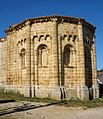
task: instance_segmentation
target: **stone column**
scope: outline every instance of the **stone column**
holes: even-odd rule
[[[99,91],[97,83],[97,76],[96,63],[96,54],[95,41],[95,36],[93,36],[93,40],[92,49],[92,55],[91,53],[92,57],[91,55],[92,65],[92,75],[93,89],[93,99],[94,99],[99,97]]]
[[[52,38],[52,63],[53,63],[52,67],[53,71],[53,85],[58,86],[58,38],[57,33],[58,35],[58,30],[57,26],[58,28],[57,23],[57,18],[53,19],[53,25]]]
[[[7,88],[8,90],[10,87],[11,82],[10,81],[10,34],[8,34],[7,39],[7,77],[6,78],[7,82],[6,80]]]
[[[34,76],[35,72],[34,74],[34,42],[32,37],[31,40],[31,88],[32,92],[30,93],[32,93],[32,97],[35,97],[35,89],[34,84],[35,86],[34,78],[35,74]]]
[[[51,59],[52,63],[51,62],[51,66],[50,70],[51,68],[51,74],[52,86],[51,89],[52,87],[51,91],[52,93],[51,94],[51,98],[58,99],[60,99],[61,95],[59,85],[59,56],[58,51],[59,53],[58,48],[58,27],[57,18],[53,18],[52,21],[52,26],[53,24],[52,29],[52,55]]]
[[[62,50],[62,36],[58,36],[58,67],[59,65],[58,69],[59,67],[58,72],[59,72],[58,75],[58,79],[59,77],[58,81],[60,81],[58,83],[61,88],[62,80],[62,76],[63,78],[62,74],[62,70],[63,66],[61,65],[63,65],[63,61]]]
[[[65,85],[64,82],[65,84],[64,79],[64,67],[63,58],[62,45],[62,36],[58,36],[58,82],[60,89],[61,96],[60,94],[61,99],[64,99],[65,97],[65,92],[64,85]]]
[[[31,30],[30,21],[26,22],[26,31],[25,31],[27,34],[26,38],[27,37],[26,51],[26,60],[27,74],[27,86],[25,87],[26,89],[27,94],[26,95],[30,97],[32,96],[31,93],[32,95],[31,84]]]
[[[34,48],[34,97],[38,95],[36,94],[37,92],[36,91],[38,87],[38,72],[37,59],[37,49],[35,50]],[[34,47],[35,49],[35,44]]]
[[[77,89],[78,87],[77,93],[77,97],[78,97],[83,100],[88,100],[89,98],[88,89],[85,85],[85,61],[84,48],[83,37],[84,39],[83,32],[83,27],[81,22],[79,22],[78,27],[78,35],[79,39],[77,53],[77,57],[78,55],[77,60],[77,72],[78,82],[77,80],[78,84]],[[78,92],[79,90],[79,94]]]

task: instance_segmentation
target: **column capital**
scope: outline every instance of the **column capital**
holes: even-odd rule
[[[30,25],[30,21],[28,21],[24,24],[27,26]]]
[[[53,22],[57,22],[58,20],[58,18],[53,18],[52,20]]]

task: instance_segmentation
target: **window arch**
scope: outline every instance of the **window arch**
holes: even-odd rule
[[[46,45],[40,45],[38,48],[38,65],[41,66],[47,66],[48,64],[48,50]]]
[[[65,65],[67,66],[72,65],[72,56],[73,58],[72,54],[73,56],[72,46],[70,45],[66,45],[64,48],[63,58],[64,64]]]
[[[24,68],[25,66],[25,57],[26,53],[25,49],[22,49],[20,53],[21,59],[21,67]]]

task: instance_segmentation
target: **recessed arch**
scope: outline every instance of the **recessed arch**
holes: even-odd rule
[[[51,36],[50,35],[46,35],[45,38],[45,40],[50,40],[51,38]]]
[[[32,42],[37,41],[38,41],[38,37],[39,36],[35,35],[32,40]]]
[[[73,37],[73,41],[74,43],[77,37],[75,34]]]
[[[67,40],[72,41],[72,35],[69,35],[69,39]]]
[[[21,45],[23,45],[23,38],[21,41]]]
[[[71,56],[72,50],[70,50],[74,47],[72,45],[68,44],[64,47],[63,57],[64,65],[68,66],[69,65],[71,64]]]
[[[39,38],[38,37],[36,34],[33,38],[34,41],[35,38]]]
[[[20,42],[19,40],[17,43],[17,46],[19,46]]]
[[[44,44],[40,44],[42,45],[39,45],[37,49],[38,59],[38,66],[47,66],[48,64],[48,49],[46,45]]]
[[[21,67],[24,68],[25,66],[26,55],[26,51],[23,47],[23,50],[22,48],[20,53],[21,61]]]
[[[40,41],[44,40],[44,35],[40,35],[39,40]]]
[[[26,42],[26,37],[24,40],[24,45]]]
[[[68,40],[68,35],[65,34],[63,37],[63,40]]]

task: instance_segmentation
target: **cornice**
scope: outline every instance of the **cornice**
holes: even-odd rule
[[[43,16],[34,18],[30,18],[23,21],[21,23],[10,26],[7,30],[5,30],[6,33],[11,32],[14,30],[18,30],[23,28],[23,27],[28,25],[27,23],[29,20],[30,24],[29,25],[32,25],[34,23],[47,22],[52,21],[53,23],[54,19],[58,19],[56,21],[59,23],[67,22],[68,23],[78,24],[81,23],[81,24],[87,26],[85,27],[89,27],[91,30],[95,31],[96,26],[95,28],[93,25],[81,18],[77,18],[68,16],[63,16],[53,15],[51,16]]]

